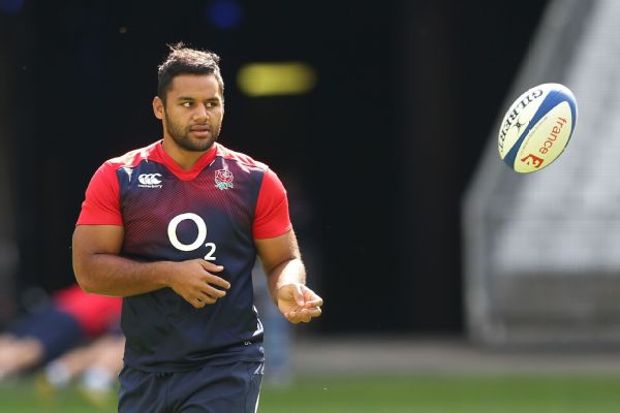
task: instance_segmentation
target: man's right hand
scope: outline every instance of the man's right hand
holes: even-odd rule
[[[203,307],[208,304],[213,304],[219,299],[225,296],[227,291],[230,287],[230,283],[224,279],[213,274],[222,272],[224,267],[203,259],[195,259],[176,263],[168,283],[170,288],[194,307],[198,309]]]

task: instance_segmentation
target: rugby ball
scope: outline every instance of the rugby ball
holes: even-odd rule
[[[530,173],[543,169],[557,159],[564,150],[574,132],[577,114],[577,104],[573,93],[566,86],[556,83],[545,83],[532,88],[518,97],[508,109],[501,123],[498,135],[498,148],[500,157],[510,168],[519,173]]]

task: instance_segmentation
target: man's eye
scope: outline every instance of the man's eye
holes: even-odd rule
[[[183,107],[188,108],[192,106],[192,103],[190,102],[183,102],[182,105]]]

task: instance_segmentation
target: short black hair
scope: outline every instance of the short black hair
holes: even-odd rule
[[[220,57],[211,51],[194,49],[186,47],[184,43],[180,42],[168,46],[170,51],[166,59],[158,68],[158,81],[157,94],[160,99],[165,102],[167,93],[173,78],[181,74],[213,74],[217,80],[223,100],[224,92],[224,83],[220,71],[219,65]]]

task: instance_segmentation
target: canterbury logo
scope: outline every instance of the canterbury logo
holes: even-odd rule
[[[151,173],[149,174],[140,174],[138,177],[139,187],[152,188],[162,188],[161,179],[161,173]]]

